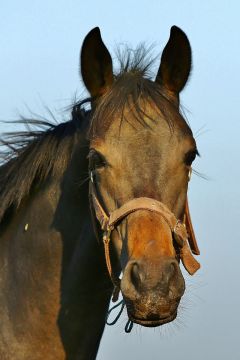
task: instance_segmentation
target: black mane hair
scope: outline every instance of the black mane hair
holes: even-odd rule
[[[5,133],[2,138],[0,144],[5,148],[0,154],[1,158],[0,177],[0,223],[6,211],[10,208],[17,208],[21,202],[31,191],[33,184],[39,185],[51,176],[61,175],[65,170],[72,152],[74,142],[73,138],[76,133],[78,128],[76,119],[59,124],[54,124],[48,121],[32,119],[23,119],[17,122],[26,125],[29,130],[19,132]],[[34,126],[37,130],[30,130],[29,126]],[[83,112],[79,113],[82,117]],[[80,123],[82,119],[78,119]]]

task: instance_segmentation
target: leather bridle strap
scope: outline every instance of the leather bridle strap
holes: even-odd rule
[[[108,216],[98,200],[95,187],[93,180],[90,184],[90,195],[92,204],[97,218],[103,231],[103,239],[106,262],[109,274],[116,289],[120,287],[120,280],[114,276],[111,265],[109,246],[112,232],[119,222],[132,213],[139,210],[145,210],[157,213],[162,216],[170,228],[179,247],[180,253],[180,258],[186,270],[192,275],[200,268],[200,264],[198,262],[193,256],[188,244],[188,234],[184,223],[177,219],[174,214],[170,211],[166,205],[159,201],[151,198],[144,197],[134,198],[123,205],[119,208],[112,211],[109,216]],[[195,238],[194,236],[193,244],[195,254],[199,252]],[[191,224],[191,218],[188,224],[188,228]],[[191,229],[193,234],[194,235],[193,229]]]
[[[196,255],[200,255],[200,251],[198,247],[197,241],[195,235],[191,219],[189,207],[188,202],[188,198],[186,201],[184,219],[184,224],[185,224],[188,235],[188,240],[192,253]]]

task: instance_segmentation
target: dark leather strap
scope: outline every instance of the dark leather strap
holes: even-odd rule
[[[188,240],[192,253],[196,255],[200,255],[200,250],[199,250],[192,223],[190,213],[188,201],[188,199],[187,199],[185,208],[184,223],[185,223],[188,234]]]
[[[138,197],[140,198],[135,198],[129,201],[123,205],[119,208],[110,213],[109,224],[110,227],[115,226],[117,222],[118,222],[131,213],[136,211],[139,210],[148,210],[148,211],[157,213],[163,216],[165,220],[168,224],[172,231],[173,231],[176,224],[176,220],[175,216],[171,213],[165,205],[156,200],[150,198],[142,197]]]

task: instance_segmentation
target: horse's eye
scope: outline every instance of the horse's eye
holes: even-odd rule
[[[95,169],[104,167],[106,165],[106,161],[103,155],[95,150],[90,150],[90,152],[88,156],[89,160],[89,166],[90,170],[94,170]]]
[[[193,150],[192,150],[185,154],[185,156],[184,161],[187,166],[191,166],[193,161],[194,161],[197,155],[199,155],[198,151],[197,150],[197,149]]]

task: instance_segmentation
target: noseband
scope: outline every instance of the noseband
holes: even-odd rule
[[[120,279],[114,275],[111,264],[109,246],[112,231],[116,228],[119,223],[130,214],[139,210],[145,210],[156,213],[162,216],[162,217],[168,225],[178,246],[180,258],[185,268],[191,276],[201,267],[198,261],[194,258],[192,252],[196,255],[200,254],[192,225],[187,200],[186,205],[184,218],[184,222],[176,218],[166,205],[159,201],[151,198],[143,197],[135,198],[127,202],[120,207],[112,211],[107,215],[100,203],[98,199],[92,175],[89,190],[90,203],[101,226],[103,233],[102,237],[104,246],[106,263],[108,271],[117,293],[120,291]]]

